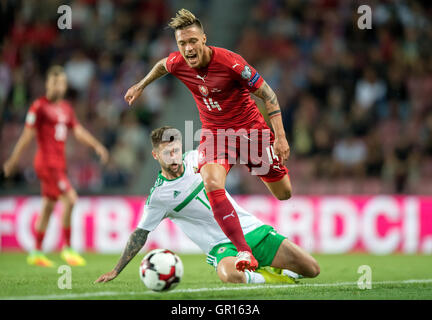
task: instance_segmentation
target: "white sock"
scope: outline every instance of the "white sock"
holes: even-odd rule
[[[265,283],[265,279],[264,278],[261,274],[254,272],[248,271],[250,270],[245,270],[245,274],[247,282],[248,283]]]
[[[294,272],[287,269],[283,269],[282,272],[283,275],[286,275],[291,277],[295,279],[300,279],[304,277]]]

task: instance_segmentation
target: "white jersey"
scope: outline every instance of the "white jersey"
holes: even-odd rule
[[[137,227],[145,230],[152,231],[156,228],[163,219],[168,218],[174,222],[185,234],[207,254],[215,245],[230,241],[221,229],[214,217],[204,188],[204,184],[200,174],[197,173],[198,163],[198,151],[194,150],[183,154],[184,172],[182,176],[172,180],[165,179],[160,172],[154,186],[151,190],[148,198],[144,207],[143,214]],[[230,195],[226,191],[226,195],[237,212],[244,235],[245,234],[263,225],[263,222],[239,206]]]

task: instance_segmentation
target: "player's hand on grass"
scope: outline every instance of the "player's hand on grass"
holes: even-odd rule
[[[16,167],[17,163],[14,159],[8,159],[3,165],[4,176],[6,177],[10,177],[14,171]]]
[[[102,164],[106,164],[108,161],[109,157],[109,153],[107,149],[102,145],[98,145],[95,149],[96,154],[99,156],[102,163]]]
[[[274,149],[275,155],[279,157],[281,163],[284,163],[288,158],[290,154],[290,148],[287,140],[285,136],[280,136],[282,137],[276,137],[274,143]]]
[[[104,283],[112,280],[117,277],[118,274],[117,271],[113,270],[111,271],[106,273],[100,276],[94,283],[99,283],[103,282]]]
[[[127,93],[125,95],[125,100],[129,105],[130,106],[141,94],[143,90],[144,89],[140,88],[138,84],[135,84],[135,85],[128,89]]]

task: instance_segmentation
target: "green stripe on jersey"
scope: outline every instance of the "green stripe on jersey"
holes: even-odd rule
[[[197,194],[204,188],[204,183],[203,181],[185,198],[186,199],[177,206],[174,209],[175,212],[179,212],[181,210],[194,199]]]
[[[160,177],[158,177],[155,182],[154,186],[150,189],[150,193],[148,197],[147,196],[146,204],[147,206],[150,202],[150,200],[151,196],[155,189],[163,184],[164,180],[159,178]]]
[[[195,198],[200,201],[207,209],[211,210],[211,207],[205,202],[204,201],[203,199],[202,199],[198,196]]]

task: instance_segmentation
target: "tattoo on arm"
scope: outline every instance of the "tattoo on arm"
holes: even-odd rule
[[[165,66],[165,60],[168,58],[164,58],[164,59],[159,60],[152,69],[139,83],[139,88],[143,89],[152,82],[168,73]]]
[[[285,133],[284,129],[281,115],[282,115],[280,107],[276,95],[269,85],[264,81],[260,88],[253,93],[263,100],[271,123],[276,136],[281,136],[285,137]]]
[[[275,93],[274,92],[266,82],[264,82],[262,86],[257,90],[253,93],[257,96],[263,100],[266,106],[267,111],[269,115],[275,111],[279,111],[280,112],[279,104]]]
[[[269,118],[270,117],[278,114],[281,113],[281,110],[275,110],[275,111],[268,113]]]
[[[144,245],[147,239],[149,231],[137,228],[131,235],[120,259],[114,269],[119,274],[123,269],[135,256]]]

